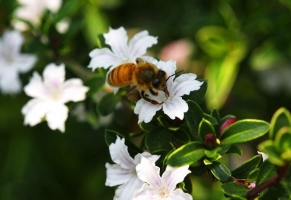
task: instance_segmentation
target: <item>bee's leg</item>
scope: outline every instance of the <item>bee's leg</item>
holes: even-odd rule
[[[156,105],[160,105],[164,103],[165,102],[160,103],[147,97],[142,89],[141,93],[141,97],[147,101],[151,103]]]
[[[169,92],[166,86],[164,90],[164,91],[167,96],[168,98],[169,96]]]
[[[156,92],[150,87],[149,86],[149,90],[152,95],[157,96],[158,94],[158,92]]]
[[[128,94],[135,90],[136,88],[135,84],[134,86],[131,87],[126,90],[127,95]]]

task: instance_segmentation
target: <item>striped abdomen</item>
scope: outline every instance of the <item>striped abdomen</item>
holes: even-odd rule
[[[107,83],[112,86],[115,86],[120,87],[128,85],[132,83],[132,74],[136,66],[134,63],[125,63],[115,68],[111,71],[109,73],[107,79]]]

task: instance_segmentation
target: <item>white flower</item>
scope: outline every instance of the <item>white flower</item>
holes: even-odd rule
[[[108,48],[96,49],[92,50],[89,55],[92,58],[88,66],[94,70],[99,67],[109,68],[110,66],[115,67],[123,63],[130,62],[135,63],[136,59],[137,58],[142,56],[146,53],[146,49],[157,43],[157,38],[152,36],[148,35],[148,31],[144,31],[140,32],[133,36],[133,37],[128,43],[128,37],[126,32],[124,28],[120,27],[119,29],[114,29],[110,28],[109,32],[105,35],[104,33],[105,43],[112,47],[110,51]]]
[[[198,82],[200,81],[195,80],[197,76],[194,74],[189,73],[181,75],[174,80],[174,76],[176,68],[176,63],[171,60],[166,62],[160,61],[157,63],[157,67],[162,70],[166,72],[168,76],[172,76],[166,82],[169,94],[168,98],[163,91],[159,91],[158,97],[148,93],[149,98],[156,101],[161,104],[154,104],[149,102],[142,98],[137,102],[134,111],[134,113],[139,115],[138,123],[143,121],[146,123],[150,122],[155,114],[157,110],[163,109],[163,112],[167,115],[172,119],[178,118],[182,120],[184,117],[184,113],[188,111],[188,105],[182,98],[183,95],[188,95],[192,91],[199,90],[203,82]]]
[[[44,11],[46,10],[50,10],[52,12],[57,12],[61,6],[62,2],[62,0],[17,0],[20,5],[15,11],[15,17],[30,22],[32,25],[37,26],[40,24],[40,20]],[[14,27],[20,30],[27,30],[28,28],[26,24],[19,20],[15,19],[13,22]]]
[[[268,155],[263,152],[257,151],[257,153],[261,155],[263,160],[263,162],[268,159]]]
[[[25,114],[25,119],[24,124],[33,126],[41,122],[42,118],[46,118],[49,127],[53,130],[58,129],[63,132],[65,131],[65,122],[67,118],[68,114],[68,108],[64,104],[70,101],[75,101],[73,102],[84,100],[86,97],[85,93],[88,91],[88,88],[84,86],[81,80],[77,78],[70,79],[65,82],[65,68],[63,64],[59,66],[52,64],[48,64],[43,72],[43,81],[41,76],[36,72],[34,72],[33,76],[30,80],[29,84],[25,86],[24,90],[27,95],[33,97],[22,109],[22,114]]]
[[[20,52],[23,41],[23,37],[20,32],[13,30],[15,31],[6,31],[3,36],[0,40],[0,87],[3,93],[8,93],[12,94],[17,93],[21,90],[22,85],[18,73],[24,73],[28,71],[32,68],[36,61],[36,56],[29,54],[23,54]]]
[[[142,189],[136,191],[133,200],[150,200],[148,199],[157,200],[191,200],[192,196],[189,194],[183,192],[182,189],[176,187],[177,184],[183,181],[187,174],[189,174],[188,165],[176,168],[168,166],[167,167],[161,178],[159,174],[161,170],[156,166],[152,163],[146,158],[142,157],[141,162],[136,168],[137,174],[140,179],[145,182]]]
[[[137,154],[133,159],[129,154],[125,142],[124,138],[120,139],[117,135],[117,140],[109,146],[111,158],[116,164],[110,165],[112,164],[106,163],[107,172],[106,170],[107,176],[105,186],[114,186],[121,185],[117,188],[114,199],[117,200],[128,200],[132,199],[134,194],[135,190],[142,188],[143,182],[137,176],[135,168],[141,162],[141,157],[145,157],[149,159],[149,162],[156,162],[160,157],[156,155],[152,155],[149,153],[145,152],[141,154]]]

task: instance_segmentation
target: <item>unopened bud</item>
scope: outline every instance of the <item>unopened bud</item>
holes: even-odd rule
[[[232,118],[228,118],[221,126],[220,129],[220,133],[221,135],[224,131],[224,130],[237,121],[238,120],[234,117],[230,117]]]
[[[210,133],[206,135],[205,138],[205,145],[210,149],[212,149],[216,147],[217,146],[217,142],[215,141],[217,141],[215,136],[212,134]]]

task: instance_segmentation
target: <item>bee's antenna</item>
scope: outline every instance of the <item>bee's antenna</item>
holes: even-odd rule
[[[171,77],[178,74],[182,73],[184,70],[180,70],[182,71],[179,71],[169,76],[166,80],[166,81]]]

